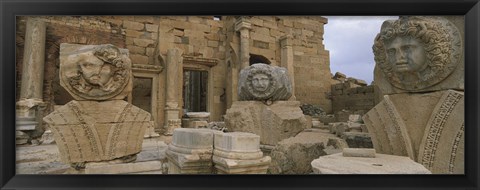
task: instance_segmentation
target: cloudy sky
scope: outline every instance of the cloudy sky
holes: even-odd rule
[[[373,41],[380,28],[383,21],[388,20],[398,19],[398,16],[324,16],[328,18],[328,24],[325,25],[324,44],[326,49],[330,51],[330,66],[332,74],[339,72],[346,74],[349,77],[365,80],[369,85],[373,80],[373,71],[375,63],[372,49]]]

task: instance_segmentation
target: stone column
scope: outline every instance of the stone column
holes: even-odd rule
[[[179,95],[180,97],[180,92],[178,86],[179,77],[182,73],[181,70],[183,62],[181,57],[182,53],[181,50],[174,48],[176,49],[169,49],[167,52],[167,57],[166,64],[167,70],[166,77],[166,96],[165,119],[165,124],[164,129],[165,127],[164,135],[172,135],[175,128],[181,127],[181,120],[179,117],[179,113],[180,109],[178,99]]]
[[[250,59],[249,52],[250,54],[249,47],[249,43],[250,35],[249,35],[251,27],[251,23],[249,23],[245,17],[240,17],[236,23],[235,26],[235,31],[241,32],[240,33],[240,67],[241,65],[240,70],[249,66],[249,57]]]
[[[281,66],[287,69],[288,73],[288,76],[290,79],[292,87],[292,95],[290,99],[291,101],[296,100],[295,94],[294,67],[294,58],[292,44],[293,44],[293,40],[291,35],[287,35],[280,38],[281,50]]]
[[[45,22],[35,19],[28,19],[27,21],[25,39],[23,61],[23,67],[20,94],[20,99],[17,103],[17,130],[35,130],[38,123],[36,120],[38,106],[43,106],[43,85],[44,73],[45,53],[46,31],[46,26]]]

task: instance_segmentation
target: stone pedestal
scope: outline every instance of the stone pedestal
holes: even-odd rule
[[[353,156],[346,157],[341,153],[340,153],[330,155],[321,157],[312,161],[311,164],[315,174],[431,174],[431,172],[421,165],[407,157],[382,154],[375,154],[375,157]],[[370,156],[371,152],[366,155]]]
[[[182,127],[187,128],[206,128],[206,127],[208,124],[208,122],[210,114],[209,112],[190,112],[186,113],[187,117],[183,118],[182,119]]]
[[[272,159],[268,156],[263,157],[263,154],[260,150],[260,136],[251,133],[235,132],[230,133],[215,133],[215,140],[214,144],[215,148],[213,156],[213,161],[215,165],[215,168],[218,174],[264,174],[266,173],[271,160]]]
[[[172,143],[168,147],[166,153],[168,161],[168,174],[212,174],[213,136],[214,130],[204,129],[179,128],[174,130]]]
[[[422,164],[434,174],[440,173],[444,174],[453,173],[464,173],[464,96],[463,92],[450,90],[419,94],[402,94],[388,95],[384,96],[384,100],[366,114],[363,119],[370,133],[374,147],[379,153],[407,156],[416,161]],[[387,123],[391,125],[384,125]]]
[[[296,101],[277,101],[270,105],[266,105],[259,101],[239,101],[234,103],[230,109],[228,109],[225,117],[225,121],[228,131],[247,132],[256,134],[260,136],[260,143],[262,144],[275,146],[279,141],[296,135],[300,132],[307,128],[307,122],[300,107],[300,102]]]
[[[137,154],[141,151],[145,129],[150,123],[151,117],[149,113],[122,100],[105,101],[101,102],[91,101],[77,101],[73,100],[55,111],[44,117],[44,121],[49,124],[60,152],[61,160],[65,163],[69,164],[90,162],[106,161]]]

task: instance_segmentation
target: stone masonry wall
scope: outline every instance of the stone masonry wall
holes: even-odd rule
[[[110,43],[119,47],[129,49],[132,63],[165,66],[167,49],[176,48],[183,50],[183,57],[189,57],[191,63],[183,65],[184,69],[209,71],[207,108],[211,113],[211,121],[219,121],[228,107],[228,93],[232,78],[226,61],[230,61],[231,66],[238,63],[239,34],[234,29],[235,16],[225,16],[220,20],[214,20],[212,16],[35,16],[47,23],[47,40],[44,85],[44,100],[49,104],[44,114],[50,113],[55,105],[62,105],[72,99],[60,86],[58,81],[59,47],[60,43],[93,44],[99,44]],[[327,112],[331,111],[331,102],[326,96],[332,83],[329,65],[329,54],[323,44],[323,28],[327,21],[324,17],[317,16],[256,16],[250,18],[252,25],[252,29],[250,33],[250,53],[263,56],[270,60],[272,65],[281,65],[281,55],[280,38],[286,35],[292,36],[294,61],[295,89],[297,100],[306,103],[319,105]],[[20,86],[22,69],[23,41],[27,16],[17,17],[17,59],[16,63],[17,73],[17,85]],[[163,126],[165,101],[166,68],[159,74],[157,100],[157,130]],[[215,60],[215,65],[201,65],[202,60]],[[178,94],[179,106],[183,105],[182,95]],[[178,75],[178,81],[183,81],[182,75]],[[178,82],[180,90],[183,82]],[[199,64],[195,63],[198,58]]]
[[[375,89],[374,85],[364,86],[360,86],[353,84],[349,82],[344,82],[346,83],[341,83],[335,84],[331,86],[331,95],[332,101],[333,113],[336,113],[342,110],[347,110],[355,112],[358,111],[365,111],[362,113],[365,113],[374,107],[378,103],[377,94],[375,93]]]

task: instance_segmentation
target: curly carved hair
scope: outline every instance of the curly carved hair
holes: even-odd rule
[[[275,90],[276,82],[273,77],[272,75],[272,71],[270,69],[263,67],[255,68],[255,65],[251,70],[251,71],[247,77],[247,81],[246,79],[248,90],[249,92],[255,95],[263,98],[267,98],[272,95],[272,94]],[[265,92],[257,92],[253,87],[252,81],[254,76],[258,74],[264,74],[268,76],[269,80],[269,85]]]
[[[427,72],[422,79],[424,81],[433,77],[447,65],[451,61],[452,37],[445,27],[442,27],[441,23],[437,22],[433,19],[429,19],[425,17],[402,17],[398,20],[392,21],[385,21],[380,32],[376,37],[374,41],[373,50],[375,57],[375,61],[388,78],[392,80],[399,80],[395,77],[392,66],[387,62],[387,55],[384,43],[390,41],[398,37],[411,37],[418,40],[423,46],[426,52],[428,66],[426,70]]]

